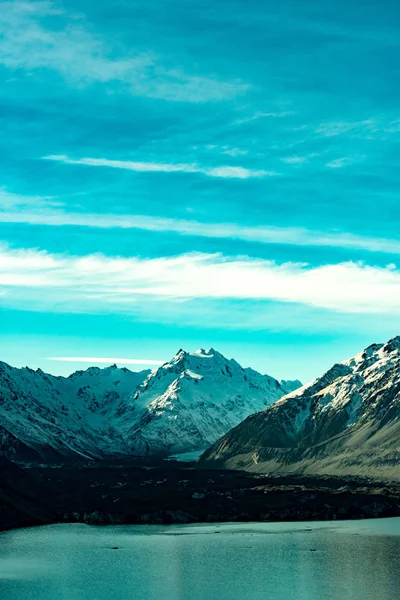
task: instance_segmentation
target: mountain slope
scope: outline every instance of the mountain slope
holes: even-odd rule
[[[48,375],[39,369],[35,371],[28,368],[17,369],[0,362],[0,449],[10,458],[18,458],[22,460],[35,460],[40,457],[44,460],[53,460],[63,456],[101,457],[112,446],[115,453],[122,453],[127,449],[119,433],[113,427],[113,418],[115,410],[148,374],[149,370],[137,373],[113,366],[103,369],[92,367],[85,371],[79,371],[67,378]]]
[[[284,388],[277,380],[249,369],[243,369],[235,360],[228,360],[211,348],[191,354],[181,351],[169,362],[153,372],[147,371],[136,373],[114,366],[103,369],[92,367],[84,371],[79,371],[67,378],[48,375],[41,370],[17,369],[0,362],[0,448],[7,457],[27,461],[34,460],[53,461],[65,457],[102,458],[106,457],[155,454],[165,455],[204,449],[250,414],[259,411],[284,395],[288,386],[297,384],[287,381]]]
[[[150,452],[177,453],[203,449],[251,413],[261,410],[283,396],[285,392],[278,381],[266,375],[262,375],[251,369],[244,369],[234,360],[229,360],[213,349],[201,350],[191,354],[180,350],[173,359],[149,375],[133,396],[131,407],[127,407],[121,415],[119,429],[135,450],[145,454]],[[132,418],[132,412],[139,413],[139,418],[136,422]]]
[[[202,460],[217,461],[231,468],[245,468],[259,472],[346,475],[373,475],[400,479],[400,337],[396,337],[385,344],[374,344],[356,356],[333,367],[316,381],[293,392],[262,412],[251,416],[219,440],[203,455]]]

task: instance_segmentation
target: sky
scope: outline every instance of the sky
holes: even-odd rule
[[[400,167],[400,70],[399,5],[396,1],[245,0],[79,0],[56,1],[1,2],[0,28],[0,359],[16,366],[28,366],[63,375],[93,363],[104,367],[109,360],[135,369],[150,368],[169,359],[180,349],[214,348],[246,365],[279,378],[310,380],[374,342],[385,341],[400,333]]]

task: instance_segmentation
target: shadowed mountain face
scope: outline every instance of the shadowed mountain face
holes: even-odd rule
[[[101,458],[137,455],[167,455],[179,452],[202,451],[227,431],[249,415],[264,408],[280,398],[301,382],[280,382],[269,376],[260,374],[250,369],[243,369],[236,361],[227,359],[211,348],[190,354],[181,350],[173,359],[154,371],[133,372],[113,366],[103,369],[92,367],[84,371],[79,371],[67,378],[51,376],[40,370],[16,369],[0,362],[0,449],[7,457],[23,461],[40,461],[51,462],[72,458]]]
[[[400,337],[396,337],[385,344],[374,344],[354,357],[334,366],[320,378],[286,396],[267,409],[251,416],[220,439],[203,454],[201,460],[216,462],[228,468],[243,468],[258,472],[374,476],[400,480]]]

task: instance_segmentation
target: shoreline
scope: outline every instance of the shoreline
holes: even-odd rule
[[[258,527],[263,524],[266,531],[260,530],[259,533],[285,533],[287,530],[282,531],[279,526],[288,525],[290,533],[314,532],[324,529],[331,529],[336,532],[360,535],[387,535],[400,536],[400,516],[390,517],[368,517],[360,519],[319,520],[305,521],[233,521],[211,522],[167,523],[134,523],[98,525],[81,522],[55,522],[38,525],[23,526],[6,529],[0,529],[0,535],[16,531],[39,529],[59,526],[64,527],[73,526],[106,530],[112,529],[114,533],[127,528],[144,529],[148,535],[169,535],[168,527],[178,532],[181,527],[184,535],[188,535],[187,530],[189,529],[191,534],[196,535],[198,529],[200,534],[216,534],[225,533],[224,529],[232,529],[231,533],[236,533],[252,531],[251,526]],[[367,525],[380,525],[393,522],[398,526],[398,531],[389,530],[382,533],[381,531],[375,532],[372,526],[369,530]],[[366,529],[356,532],[352,531],[351,526],[365,523]],[[200,531],[208,527],[210,531]]]

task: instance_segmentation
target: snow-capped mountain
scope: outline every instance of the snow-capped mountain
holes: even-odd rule
[[[354,357],[334,366],[320,378],[286,396],[264,411],[251,416],[216,442],[203,456],[201,460],[218,461],[228,467],[243,468],[262,472],[281,473],[299,472],[313,474],[384,476],[391,478],[400,478],[400,337],[396,337],[385,344],[374,344]]]
[[[244,369],[234,360],[229,360],[213,349],[201,350],[191,354],[180,350],[172,360],[151,373],[139,387],[134,395],[130,406],[126,405],[124,411],[119,413],[119,428],[125,440],[128,440],[134,450],[145,454],[153,451],[180,453],[202,449],[206,447],[247,416],[266,407],[284,395],[285,391],[277,380],[267,375],[263,375],[251,369]]]
[[[0,363],[0,451],[11,457],[19,457],[23,459],[35,459],[38,455],[50,459],[62,456],[76,455],[100,457],[107,453],[111,445],[115,452],[124,453],[125,445],[119,433],[113,426],[114,413],[126,399],[146,377],[150,371],[134,372],[114,366],[103,369],[91,367],[85,371],[78,371],[66,378],[49,375],[39,369],[35,371],[27,367],[20,369],[14,368],[4,363]]]
[[[67,378],[48,375],[41,370],[17,369],[0,362],[0,448],[7,456],[28,459],[40,456],[48,460],[60,456],[104,457],[155,454],[166,455],[204,449],[247,416],[266,407],[284,395],[289,387],[297,383],[286,382],[282,385],[273,378],[242,367],[234,360],[228,360],[214,349],[189,353],[182,350],[169,362],[152,372],[144,371],[137,373],[114,366],[103,369],[92,367],[84,371],[79,371]]]

